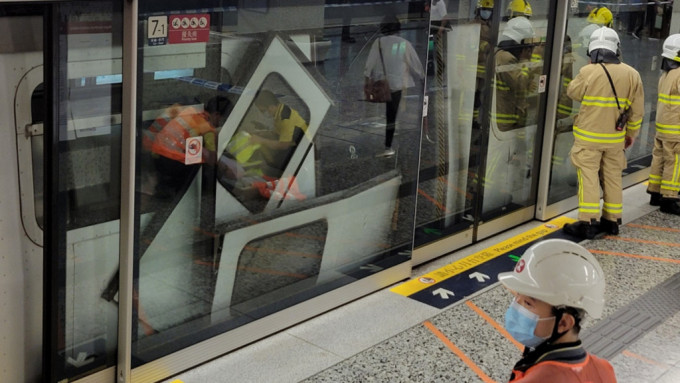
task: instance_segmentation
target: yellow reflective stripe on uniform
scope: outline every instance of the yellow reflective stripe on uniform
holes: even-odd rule
[[[660,103],[672,105],[680,105],[680,95],[672,95],[660,93],[658,95],[658,102]]]
[[[570,106],[561,104],[558,104],[558,111],[563,113],[564,114],[571,114],[573,110],[574,109]]]
[[[604,202],[603,210],[610,213],[621,213],[623,209],[623,205],[621,204],[616,204]]]
[[[510,88],[506,83],[501,80],[496,79],[496,89],[506,91],[510,90]]]
[[[579,212],[588,213],[600,213],[600,207],[599,202],[595,203],[588,203],[583,201],[583,185],[582,174],[581,169],[577,169],[578,187]]]
[[[661,180],[662,179],[661,175],[651,174],[649,176],[649,184],[661,185]]]
[[[589,96],[585,95],[581,103],[583,105],[587,105],[605,107],[623,107],[631,105],[631,101],[626,98],[618,98],[618,106],[617,103],[617,99],[614,97],[605,97]]]
[[[615,133],[598,133],[590,132],[580,129],[576,125],[573,128],[573,133],[575,137],[585,141],[591,142],[602,143],[616,143],[623,142],[625,137],[625,132],[623,131]]]
[[[642,119],[635,121],[629,121],[627,124],[627,129],[630,130],[637,130],[641,127],[642,121]]]
[[[494,121],[504,123],[516,123],[519,119],[519,115],[515,114],[506,114],[492,113],[491,117]]]
[[[656,130],[661,133],[679,135],[680,133],[680,125],[673,125],[656,123]]]

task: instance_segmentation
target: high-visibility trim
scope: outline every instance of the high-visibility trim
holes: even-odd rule
[[[583,105],[588,105],[602,107],[613,107],[615,108],[629,106],[631,105],[631,101],[626,98],[619,98],[617,103],[617,99],[614,97],[607,97],[589,96],[585,95],[581,103]]]
[[[656,130],[661,133],[676,135],[680,135],[680,125],[673,125],[656,123]]]
[[[560,104],[558,104],[557,110],[558,108],[558,112],[562,112],[562,114],[566,114],[569,115],[573,112],[573,108],[571,106]]]
[[[627,124],[627,129],[630,130],[637,130],[641,127],[642,123],[642,119],[635,121],[629,121]]]
[[[622,213],[623,209],[623,208],[622,204],[614,204],[605,202],[603,207],[603,211],[613,214],[617,214]]]
[[[499,123],[516,123],[519,119],[519,115],[515,114],[492,113],[491,118],[495,121]]]
[[[671,105],[680,105],[680,95],[674,95],[659,93],[658,96],[658,102],[661,103]]]
[[[504,81],[497,79],[496,82],[496,88],[497,90],[508,91],[510,90],[510,88]]]
[[[599,143],[620,143],[624,141],[625,137],[625,132],[623,131],[615,133],[600,133],[590,132],[580,129],[576,126],[573,126],[573,133],[575,137],[585,141]]]

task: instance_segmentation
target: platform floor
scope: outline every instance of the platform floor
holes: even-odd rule
[[[506,382],[512,367],[522,352],[498,330],[512,295],[497,283],[443,310],[393,292],[386,288],[169,379],[167,383],[240,382]],[[608,358],[613,363],[619,383],[680,383],[680,221],[680,217],[665,214],[649,204],[644,185],[640,183],[624,191],[624,223],[619,236],[581,242],[584,246],[594,252],[606,274],[607,284],[605,312],[601,320],[586,320],[582,334],[586,348]],[[533,221],[415,268],[411,276],[415,278],[538,226],[544,223]],[[565,216],[576,218],[575,210]]]

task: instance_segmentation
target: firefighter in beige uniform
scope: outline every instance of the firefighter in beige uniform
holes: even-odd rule
[[[658,97],[656,119],[656,133],[651,167],[647,192],[651,194],[650,204],[662,206],[660,211],[671,214],[680,215],[680,205],[678,195],[680,188],[680,70],[676,70],[680,67],[680,34],[675,34],[668,37],[664,42],[663,47],[661,68],[663,71],[658,83]]]
[[[592,33],[588,49],[590,64],[584,66],[576,77],[569,85],[567,92],[571,98],[582,103],[573,127],[575,141],[570,154],[571,159],[577,171],[579,185],[578,192],[579,205],[578,216],[579,222],[565,225],[564,230],[570,234],[585,238],[592,239],[600,232],[617,235],[622,213],[622,170],[627,166],[624,150],[632,145],[640,130],[644,108],[644,99],[643,86],[639,73],[629,65],[619,62],[619,39],[617,34],[612,28],[602,27]],[[618,117],[628,108],[627,124],[619,131],[616,127]],[[602,185],[604,203],[602,209],[602,218],[598,224],[600,216],[600,185]],[[611,76],[613,87],[609,80],[607,73]]]

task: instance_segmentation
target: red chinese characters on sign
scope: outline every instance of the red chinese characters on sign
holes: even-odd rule
[[[169,15],[168,42],[170,44],[204,42],[208,42],[209,38],[210,24],[210,14],[186,14],[184,15]]]

